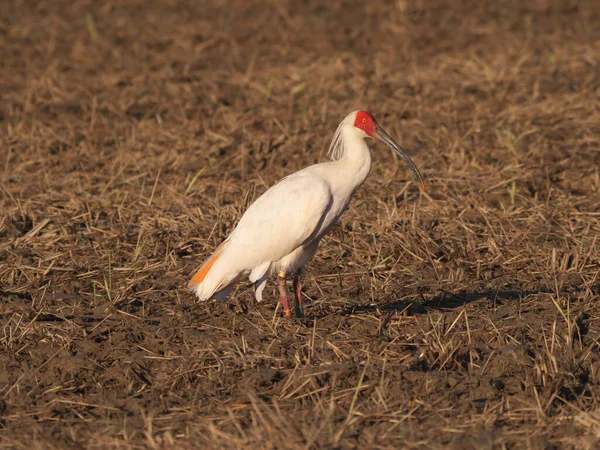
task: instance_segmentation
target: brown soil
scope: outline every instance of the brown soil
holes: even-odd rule
[[[105,448],[598,448],[600,444],[600,252],[600,4],[590,1],[325,1],[7,1],[0,3],[0,448],[22,449]],[[184,287],[191,274],[232,228],[250,202],[281,177],[324,158],[336,125],[349,111],[365,108],[405,147],[424,173],[429,191],[421,195],[406,167],[380,144],[375,145],[372,174],[306,271],[307,321],[283,320],[273,283],[265,291],[266,302],[255,304],[250,285],[242,283],[227,303],[197,303]]]

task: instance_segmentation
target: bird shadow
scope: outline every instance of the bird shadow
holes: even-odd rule
[[[529,289],[531,290],[521,289],[499,290],[489,290],[478,292],[464,292],[454,293],[442,291],[432,297],[427,299],[422,296],[420,300],[412,300],[392,301],[388,303],[376,304],[371,303],[367,305],[347,304],[342,311],[343,315],[352,315],[377,311],[384,312],[404,312],[410,315],[424,314],[433,310],[446,310],[459,308],[476,301],[487,300],[491,306],[496,306],[506,302],[518,301],[531,295],[548,294],[556,294],[557,290],[549,288]],[[593,286],[567,286],[558,292],[559,295],[578,293],[589,289],[596,294],[600,294],[600,285]]]
[[[350,304],[345,306],[342,310],[342,314],[347,315],[352,315],[364,313],[371,313],[375,311],[386,312],[404,312],[410,315],[424,314],[433,310],[446,310],[459,308],[476,301],[487,300],[493,307],[508,301],[517,301],[531,295],[554,293],[554,290],[546,289],[527,290],[513,289],[504,291],[496,290],[491,290],[479,292],[466,292],[454,293],[443,291],[427,299],[422,296],[420,300],[410,300],[394,301],[387,303],[362,305]]]
[[[305,317],[299,321],[307,326],[312,326],[313,321],[336,315],[349,316],[365,314],[402,312],[408,315],[421,315],[436,310],[440,311],[456,309],[477,301],[487,300],[489,307],[495,307],[507,302],[519,301],[531,295],[548,294],[557,294],[557,290],[550,288],[528,289],[522,289],[470,291],[464,291],[456,293],[441,290],[431,297],[427,298],[421,294],[420,298],[367,304],[349,301],[340,309],[324,311],[310,311],[312,303],[319,301],[317,297],[309,296],[310,300],[306,306],[310,306]],[[558,292],[559,295],[570,294],[590,290],[596,295],[600,295],[600,284],[592,286],[566,286]],[[239,301],[227,306],[231,310],[240,309],[243,314],[249,314],[249,305],[244,301]]]

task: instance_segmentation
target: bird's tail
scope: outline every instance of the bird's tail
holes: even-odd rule
[[[223,289],[231,280],[223,274],[223,270],[212,270],[221,257],[223,252],[227,247],[230,239],[226,239],[204,263],[192,278],[188,284],[188,288],[202,301],[210,299],[218,291]]]

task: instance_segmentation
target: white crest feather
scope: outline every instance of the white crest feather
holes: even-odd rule
[[[343,128],[347,125],[353,126],[358,111],[354,111],[347,115],[337,128],[331,143],[327,154],[330,158],[333,161],[341,159],[344,155],[345,151],[344,144],[342,137]]]

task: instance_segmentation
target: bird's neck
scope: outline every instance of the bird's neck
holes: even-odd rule
[[[354,176],[362,183],[369,173],[371,166],[371,152],[364,138],[358,135],[352,127],[348,127],[342,131],[343,135],[342,136],[344,148],[343,156],[338,161],[342,167],[346,169],[344,172],[348,173],[352,171]]]
[[[331,163],[337,169],[334,171],[335,183],[339,188],[353,192],[362,184],[368,175],[371,167],[371,153],[369,148],[366,143],[364,138],[359,136],[354,130],[349,127],[342,131],[342,136],[344,149],[343,156],[339,159]]]

